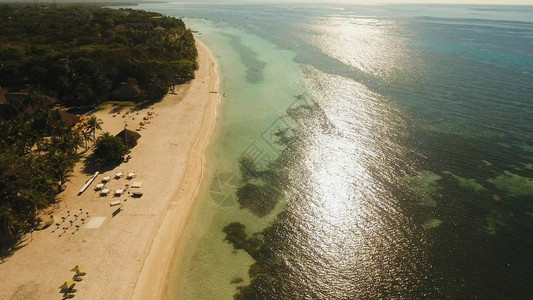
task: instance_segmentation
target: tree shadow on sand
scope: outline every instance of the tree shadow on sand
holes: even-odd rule
[[[19,236],[15,238],[10,240],[4,240],[0,242],[0,264],[4,263],[6,259],[12,256],[14,252],[24,247],[28,244],[27,241],[29,237],[22,238],[22,236]]]
[[[101,173],[107,172],[112,170],[118,166],[122,164],[121,163],[104,165],[93,155],[91,155],[85,158],[84,159],[84,165],[82,171],[84,174],[91,175],[98,171]]]
[[[139,103],[133,108],[133,111],[138,111],[149,108],[155,104],[160,102],[165,98],[163,97],[160,98],[155,100],[150,100]]]

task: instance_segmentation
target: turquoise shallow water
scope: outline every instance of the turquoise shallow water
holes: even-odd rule
[[[220,66],[224,96],[216,136],[210,150],[207,181],[200,196],[182,257],[176,259],[169,297],[177,299],[315,299],[403,298],[408,299],[447,298],[530,298],[532,293],[533,267],[533,43],[532,7],[488,6],[410,5],[384,6],[316,5],[171,4],[140,4],[140,8],[181,17],[212,50]]]

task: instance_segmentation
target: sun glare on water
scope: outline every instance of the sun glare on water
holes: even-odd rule
[[[310,26],[304,28],[309,40],[315,46],[331,57],[370,75],[387,79],[394,76],[407,62],[408,55],[407,50],[402,40],[397,37],[401,34],[402,27],[399,21],[369,18],[355,16],[351,18],[332,16],[327,18],[317,19],[315,23]]]

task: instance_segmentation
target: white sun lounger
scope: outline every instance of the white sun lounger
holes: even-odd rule
[[[119,200],[114,201],[110,202],[110,206],[114,206],[122,204],[121,203],[121,201]]]

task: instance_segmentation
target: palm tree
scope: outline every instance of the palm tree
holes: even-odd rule
[[[60,180],[64,183],[72,170],[72,168],[79,158],[77,151],[78,147],[83,143],[82,139],[80,135],[70,130],[70,128],[65,128],[65,131],[61,135],[53,136],[47,145],[46,154],[46,165],[48,168],[48,173],[52,175],[55,181]]]
[[[103,124],[102,120],[93,115],[88,118],[86,122],[87,126],[90,130],[93,136],[93,143],[96,139],[95,135],[96,131],[96,130],[100,130],[102,129],[101,125]]]
[[[85,149],[88,150],[89,148],[88,143],[88,139],[89,141],[91,133],[90,131],[82,130],[80,133],[80,137],[82,137],[85,144]]]

